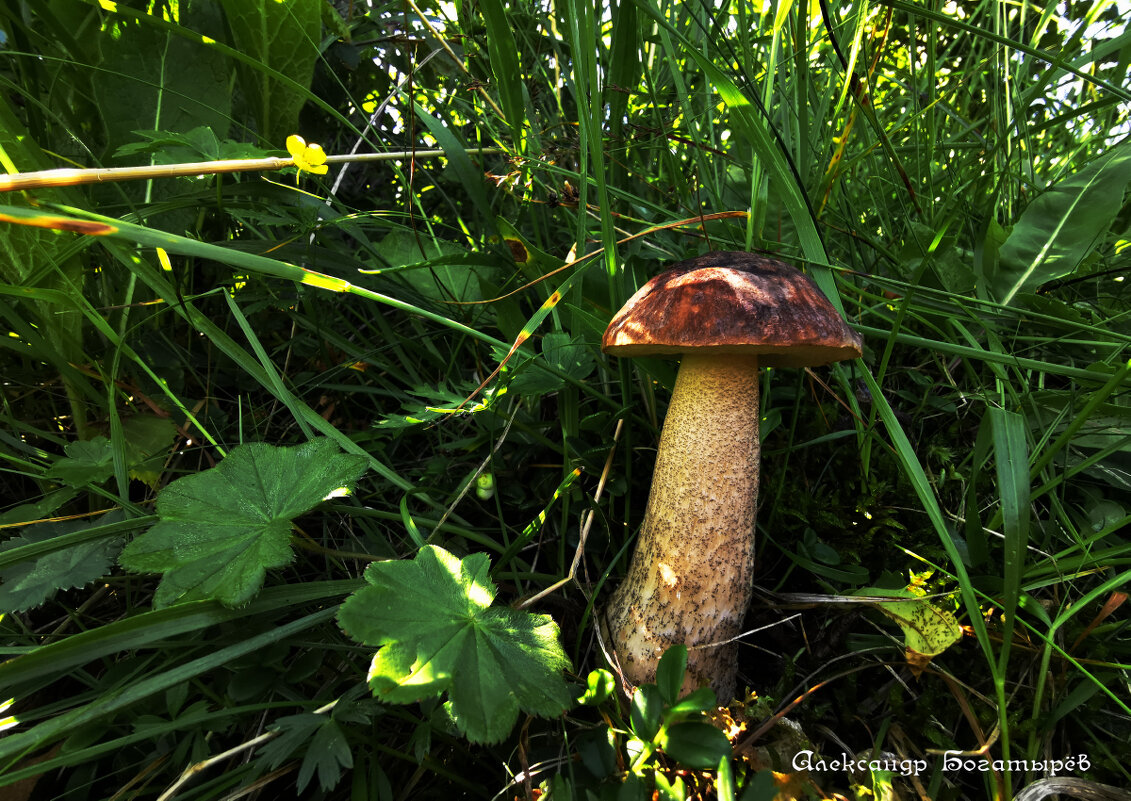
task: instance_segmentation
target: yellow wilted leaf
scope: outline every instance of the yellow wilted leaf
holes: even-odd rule
[[[942,652],[962,637],[962,630],[952,612],[936,606],[907,590],[891,590],[865,587],[854,595],[907,599],[882,602],[878,601],[868,604],[898,624],[903,631],[907,650],[928,659]]]

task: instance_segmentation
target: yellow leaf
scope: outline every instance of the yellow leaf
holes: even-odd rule
[[[934,605],[906,590],[885,590],[874,588],[865,588],[854,593],[855,595],[906,598],[906,600],[880,602],[869,604],[900,626],[905,636],[905,647],[928,658],[939,654],[962,637],[962,631],[954,616],[950,611]]]

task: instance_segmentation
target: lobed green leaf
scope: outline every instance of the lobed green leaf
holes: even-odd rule
[[[158,495],[157,512],[161,521],[130,543],[121,556],[121,564],[132,571],[165,573],[155,597],[156,608],[190,600],[215,599],[231,607],[249,602],[263,584],[266,570],[286,565],[293,557],[290,542],[291,520],[352,483],[366,470],[365,458],[341,453],[334,442],[320,438],[295,447],[277,447],[257,442],[237,447],[218,467],[172,482]]]
[[[448,711],[462,733],[473,742],[500,741],[512,729],[520,709],[533,715],[554,716],[571,707],[572,696],[561,674],[570,665],[558,641],[558,627],[549,616],[491,606],[497,589],[488,576],[489,562],[485,554],[474,554],[461,560],[437,546],[425,546],[412,561],[374,563],[364,574],[369,585],[348,598],[339,611],[338,621],[346,633],[363,644],[380,647],[369,669],[368,684],[378,698],[391,703],[409,703],[448,692]]]

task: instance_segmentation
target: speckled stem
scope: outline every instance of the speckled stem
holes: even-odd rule
[[[754,563],[754,527],[759,475],[758,390],[757,356],[704,355],[684,354],[661,436],[647,509],[628,574],[604,610],[607,628],[625,677],[635,685],[653,680],[658,659],[669,646],[684,642],[689,648],[689,668],[684,691],[710,683],[723,703],[732,697],[735,685],[737,644],[715,645],[739,635],[751,594]]]

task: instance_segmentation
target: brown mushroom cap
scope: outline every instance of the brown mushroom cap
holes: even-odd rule
[[[757,355],[761,366],[776,367],[816,366],[862,356],[862,342],[811,279],[793,267],[778,260],[743,252],[716,252],[681,262],[651,279],[633,295],[608,326],[601,345],[605,352],[618,356],[666,356],[698,351]]]

